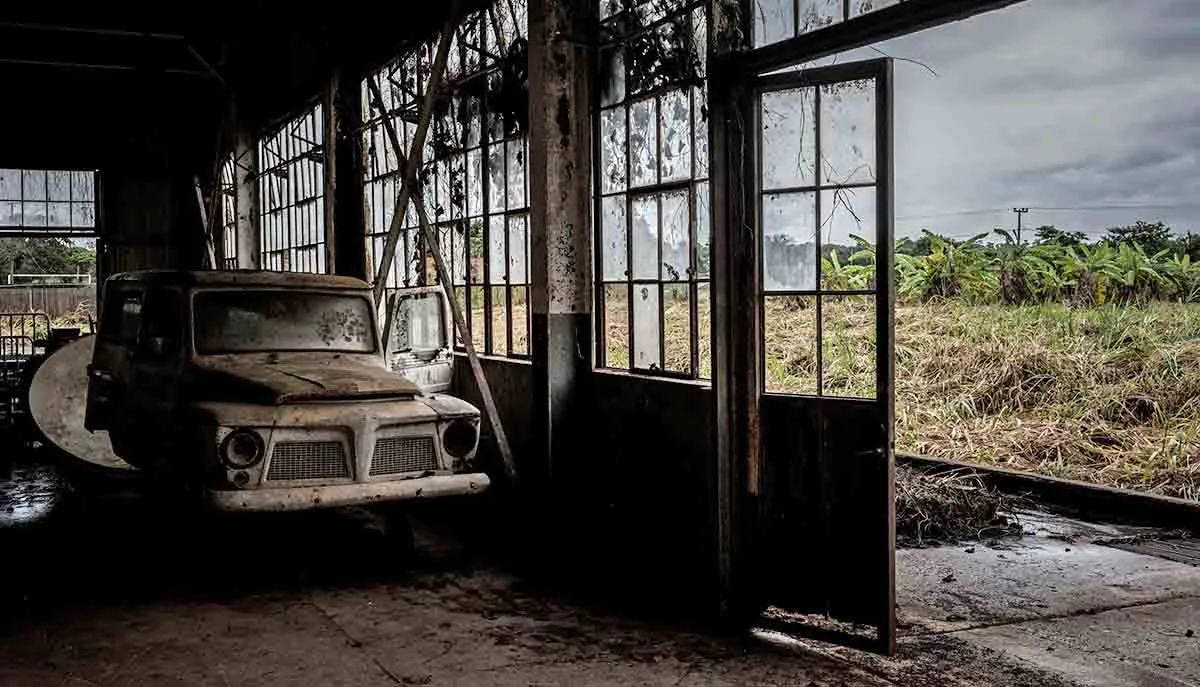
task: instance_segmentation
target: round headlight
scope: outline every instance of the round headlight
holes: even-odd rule
[[[465,418],[452,420],[447,426],[442,435],[443,445],[448,454],[456,458],[463,458],[470,454],[475,448],[478,440],[478,428],[475,422]]]
[[[245,429],[238,429],[226,436],[221,445],[220,454],[222,460],[227,466],[237,469],[243,469],[251,467],[256,464],[264,457],[264,444],[259,434],[251,430]]]

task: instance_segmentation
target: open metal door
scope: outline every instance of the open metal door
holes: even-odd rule
[[[882,59],[759,77],[754,88],[756,195],[755,223],[758,241],[760,454],[762,469],[760,568],[769,623],[889,653],[894,649],[893,292],[890,60]]]
[[[442,286],[399,288],[389,298],[387,317],[384,329],[387,339],[385,346],[388,364],[391,369],[406,376],[426,393],[444,392],[450,388],[453,374],[453,356],[451,350],[451,314],[447,296]]]

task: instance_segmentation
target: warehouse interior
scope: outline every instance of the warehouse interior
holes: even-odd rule
[[[98,241],[97,286],[114,273],[157,268],[304,271],[363,278],[383,296],[400,287],[440,283],[414,207],[396,217],[397,198],[421,203],[439,237],[454,298],[468,316],[457,343],[453,393],[484,408],[485,398],[466,358],[476,351],[516,466],[509,478],[494,426],[485,426],[480,449],[495,483],[487,498],[430,505],[428,515],[461,538],[453,545],[418,528],[417,583],[404,593],[389,591],[386,575],[338,573],[368,600],[330,589],[330,577],[298,608],[265,581],[299,559],[360,560],[359,540],[288,523],[288,537],[266,544],[279,519],[147,522],[123,502],[82,529],[52,528],[41,572],[55,565],[89,569],[60,549],[72,545],[100,560],[115,554],[87,544],[105,526],[134,533],[114,551],[132,562],[92,586],[55,573],[47,586],[119,587],[118,599],[148,608],[147,577],[118,578],[143,564],[159,572],[150,589],[187,589],[185,605],[206,618],[187,668],[164,662],[149,674],[126,669],[139,644],[103,639],[105,623],[86,609],[113,605],[82,593],[61,595],[77,642],[99,641],[112,672],[89,674],[81,656],[60,657],[82,684],[227,684],[330,684],[442,684],[434,648],[411,648],[374,659],[369,671],[323,657],[329,643],[382,650],[395,635],[458,621],[499,598],[505,609],[479,620],[494,637],[602,624],[574,638],[605,645],[639,668],[615,667],[580,649],[514,643],[505,661],[534,665],[556,650],[581,660],[595,685],[657,681],[654,665],[687,679],[700,657],[720,657],[722,681],[882,684],[880,675],[801,648],[775,653],[714,638],[756,624],[891,655],[897,648],[890,280],[854,290],[831,290],[773,270],[763,232],[773,198],[804,192],[837,203],[847,189],[870,195],[869,211],[846,211],[871,232],[881,275],[891,270],[891,63],[885,59],[798,70],[826,56],[1010,5],[1014,0],[854,0],[808,3],[731,0],[462,0],[389,7],[352,0],[334,7],[278,5],[257,0],[222,9],[185,5],[129,8],[71,1],[50,6],[23,4],[0,12],[0,75],[13,98],[0,116],[0,168],[91,174],[94,220],[25,227],[22,235],[87,235]],[[874,393],[849,399],[816,385],[814,394],[776,393],[764,386],[760,337],[764,298],[861,299],[874,305]],[[757,110],[764,97],[794,98],[806,90],[864,100],[844,154],[868,166],[802,179],[773,179]],[[289,645],[271,682],[247,650],[204,648],[205,637],[272,632]],[[489,675],[460,675],[463,684],[526,683],[499,658],[466,652],[457,657]],[[149,610],[110,621],[140,631],[151,646],[172,634],[169,616]],[[194,562],[198,547],[215,561],[196,568],[158,564],[152,550]],[[216,599],[266,594],[265,606],[208,608]],[[8,631],[13,655],[55,640]],[[624,614],[686,623],[682,650],[673,632]],[[537,679],[581,685],[578,673],[551,671]],[[406,157],[419,161],[416,190],[404,184]],[[72,478],[75,492],[106,481],[89,472]],[[22,532],[21,550],[39,551],[37,530]],[[452,599],[453,611],[430,611],[439,595]],[[641,223],[649,223],[652,247],[639,246]],[[481,559],[505,572],[479,577]],[[248,572],[243,579],[224,568],[221,557]],[[337,629],[310,636],[306,628],[330,623]],[[253,615],[270,616],[271,629],[253,626]],[[13,611],[39,628],[36,611]],[[787,617],[763,620],[766,607]]]

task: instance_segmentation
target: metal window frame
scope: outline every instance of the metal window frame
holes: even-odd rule
[[[594,368],[619,370],[643,376],[685,380],[701,380],[699,295],[702,286],[708,286],[711,306],[711,270],[703,277],[698,276],[698,228],[696,208],[699,187],[708,183],[711,201],[711,146],[705,174],[698,176],[697,109],[706,105],[709,85],[706,53],[701,56],[700,83],[684,79],[663,84],[635,93],[630,90],[632,69],[627,49],[635,39],[652,33],[667,23],[682,19],[690,36],[696,33],[696,9],[704,12],[705,32],[711,25],[708,4],[702,0],[682,0],[661,17],[623,35],[603,38],[604,27],[621,21],[621,16],[632,9],[628,6],[601,20],[601,38],[597,49],[620,51],[625,92],[621,98],[601,106],[601,79],[595,79],[592,114],[593,167],[598,171],[593,176],[593,237],[595,282],[594,295]],[[663,181],[661,159],[663,132],[662,101],[665,95],[682,92],[688,102],[688,173],[682,178]],[[663,242],[662,196],[678,190],[686,193],[687,227],[689,252],[687,274],[685,279],[664,279],[662,258]],[[634,278],[632,229],[634,200],[646,197],[656,197],[657,237],[657,278]],[[634,290],[638,285],[658,287],[658,369],[636,366],[636,340],[634,319]],[[666,370],[666,308],[664,296],[667,286],[685,285],[688,295],[688,370]],[[654,183],[635,185],[632,176],[631,124],[633,106],[651,102],[656,163]],[[625,279],[606,279],[604,265],[604,201],[623,196],[625,209]],[[605,191],[601,161],[603,153],[603,113],[620,109],[624,119],[624,185],[619,191]],[[625,286],[627,366],[617,367],[609,364],[606,292],[609,288]],[[708,212],[710,259],[713,236],[711,228],[713,216]]]
[[[493,138],[490,124],[494,115],[483,98],[473,123],[462,122],[465,132],[478,125],[479,137],[475,143],[456,147],[450,155],[436,158],[423,155],[422,172],[437,174],[437,167],[461,158],[465,177],[464,188],[469,188],[470,154],[477,152],[480,159],[480,208],[478,212],[465,200],[461,217],[433,218],[437,230],[456,222],[465,222],[464,243],[461,249],[451,241],[451,250],[464,252],[467,266],[464,282],[446,285],[455,298],[462,289],[465,313],[474,313],[474,289],[480,288],[483,302],[482,351],[488,355],[518,359],[530,359],[531,313],[527,305],[524,319],[525,351],[512,352],[517,324],[512,319],[513,290],[523,291],[528,304],[531,268],[528,258],[530,239],[528,218],[525,222],[526,278],[520,283],[510,280],[509,224],[514,216],[529,216],[528,131]],[[528,9],[508,0],[504,24],[497,19],[494,4],[469,16],[457,29],[447,76],[444,99],[461,96],[464,87],[480,79],[487,80],[501,71],[501,56],[489,52],[489,43],[510,27],[514,37],[524,38],[528,33]],[[506,182],[500,206],[493,208],[490,157],[498,146],[501,152],[502,179],[510,180],[508,144],[521,142],[524,173],[521,204],[511,207],[508,202],[509,186]],[[387,278],[398,283],[386,289],[390,292],[404,285],[425,285],[428,280],[424,269],[413,273],[410,266],[414,258],[424,266],[428,253],[421,240],[409,245],[408,236],[417,226],[405,223],[403,274],[394,265]],[[373,71],[366,78],[383,78],[398,86],[392,76],[397,72],[429,61],[429,45],[423,45]],[[386,156],[380,173],[368,152],[364,173],[364,202],[370,204],[375,184],[398,181],[403,170],[387,170]],[[481,221],[483,248],[481,281],[472,281],[470,243],[472,221]],[[418,105],[424,94],[425,81],[414,78],[412,90],[401,88],[404,100],[388,112],[402,119]],[[504,234],[503,275],[492,274],[492,218],[503,218]],[[383,117],[367,97],[361,122],[363,135],[370,136]],[[497,346],[494,322],[497,307],[504,305],[504,351]],[[467,331],[453,336],[453,348],[464,351],[459,336],[474,336],[472,316],[466,318]],[[462,70],[470,53],[478,53],[479,63],[470,74]],[[473,24],[479,45],[463,40],[464,28]],[[425,198],[440,206],[439,184],[435,183]],[[387,233],[368,229],[364,238],[367,246]],[[455,63],[461,71],[456,75],[448,72]],[[439,127],[442,120],[436,117],[432,126]],[[384,194],[385,207],[393,201]],[[503,289],[500,300],[493,289]],[[518,20],[523,7],[524,21]]]
[[[260,261],[264,269],[275,267],[278,271],[328,273],[332,267],[326,261],[327,239],[325,223],[325,180],[327,172],[324,159],[325,112],[323,103],[318,100],[256,140],[261,168],[257,176],[260,197],[259,210]],[[310,233],[315,240],[302,242],[303,237],[299,232]],[[315,253],[312,258],[300,260],[301,251]],[[293,176],[302,176],[303,183],[293,183]],[[304,267],[292,263],[293,255]]]
[[[59,238],[97,238],[100,233],[99,206],[99,172],[94,169],[61,168],[57,169],[37,168],[7,168],[7,171],[18,172],[20,179],[20,193],[18,198],[0,198],[0,203],[16,203],[21,211],[22,220],[20,224],[8,224],[0,225],[0,236]],[[67,200],[50,200],[49,177],[50,172],[65,173],[68,181]],[[25,176],[30,173],[41,174],[45,193],[42,199],[25,199]],[[75,178],[76,174],[89,174],[91,179],[91,200],[76,200]],[[49,225],[49,207],[50,203],[68,205],[68,225]],[[25,224],[24,220],[26,204],[44,205],[46,224]],[[76,206],[90,206],[92,210],[92,225],[76,225],[74,222]]]

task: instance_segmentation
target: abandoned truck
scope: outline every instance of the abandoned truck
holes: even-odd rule
[[[444,294],[439,287],[404,290],[392,297],[389,345],[381,341],[372,291],[364,281],[339,276],[251,271],[193,271],[157,270],[114,275],[105,283],[100,325],[88,374],[87,430],[107,430],[115,454],[153,476],[200,491],[206,501],[220,510],[297,510],[479,493],[489,486],[489,477],[474,467],[480,424],[479,409],[444,392],[450,382],[449,324]]]

